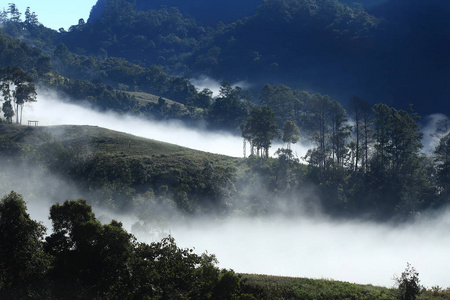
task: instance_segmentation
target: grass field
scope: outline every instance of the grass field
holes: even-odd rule
[[[241,278],[241,288],[243,293],[250,293],[256,296],[257,299],[284,299],[327,300],[333,299],[372,300],[383,300],[398,299],[398,293],[395,287],[389,288],[370,285],[363,285],[352,283],[321,279],[296,278],[290,277],[274,276],[250,274],[240,274]],[[417,299],[419,300],[432,299],[450,299],[450,291],[436,288],[429,290],[423,290]]]

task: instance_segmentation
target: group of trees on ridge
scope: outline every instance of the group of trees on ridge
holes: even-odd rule
[[[12,123],[13,116],[16,116],[16,124],[22,123],[23,107],[28,102],[35,102],[37,94],[33,78],[19,68],[8,67],[4,69],[0,69],[0,89],[2,93],[2,98],[3,102],[2,109],[3,114],[7,122]]]

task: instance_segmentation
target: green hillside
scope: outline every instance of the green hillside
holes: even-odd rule
[[[31,127],[16,125],[0,125],[1,134],[3,149],[8,144],[12,147],[22,148],[26,146],[36,147],[48,141],[50,137],[57,141],[61,142],[64,147],[71,147],[77,145],[90,147],[94,153],[102,152],[112,156],[121,156],[129,159],[158,157],[159,163],[164,164],[174,165],[171,156],[179,157],[189,164],[197,165],[206,159],[217,162],[231,162],[236,163],[239,159],[229,157],[190,149],[172,144],[149,139],[136,136],[95,126],[62,125],[60,126]]]
[[[232,177],[238,174],[237,169],[244,165],[244,161],[241,159],[208,153],[97,127],[89,126],[69,126],[31,127],[0,124],[0,150],[3,155],[7,155],[9,161],[23,161],[26,168],[39,167],[42,173],[57,175],[77,185],[84,195],[94,203],[102,204],[114,209],[125,208],[132,208],[137,198],[144,198],[143,202],[164,201],[170,200],[172,205],[185,212],[207,209],[201,205],[205,202],[219,206],[222,199],[222,190],[233,184]]]

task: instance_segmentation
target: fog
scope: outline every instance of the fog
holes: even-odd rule
[[[449,120],[447,116],[439,113],[440,114],[434,114],[424,117],[422,123],[421,130],[423,134],[422,144],[424,145],[422,152],[426,154],[430,154],[435,148],[439,143],[439,136],[444,136],[448,132],[437,132],[438,127],[440,122],[448,122]],[[444,128],[440,128],[440,131],[446,130]]]
[[[142,241],[150,242],[170,233],[180,247],[195,248],[198,253],[207,252],[216,255],[221,268],[233,269],[237,272],[329,279],[390,287],[394,285],[393,276],[400,276],[408,261],[417,269],[422,284],[428,287],[435,286],[450,287],[450,277],[447,273],[450,268],[450,258],[448,254],[450,243],[450,213],[446,212],[432,216],[424,216],[413,222],[402,225],[382,224],[363,221],[335,221],[317,213],[313,215],[304,213],[295,218],[282,216],[254,217],[235,216],[223,219],[205,217],[202,221],[185,219],[176,223],[159,223],[136,230],[137,218],[128,215],[116,215],[94,207],[94,211],[101,222],[108,222],[111,217],[122,221],[128,231],[132,231]],[[95,125],[205,151],[233,156],[242,156],[242,138],[228,134],[183,128],[178,122],[155,122],[128,116],[121,116],[111,113],[100,113],[88,108],[59,101],[53,95],[40,92],[36,103],[24,110],[24,124],[28,120],[38,120],[40,126],[64,124]],[[71,184],[53,176],[38,176],[38,171],[27,170],[27,174],[5,170],[2,165],[0,176],[0,192],[4,195],[13,189],[24,195],[32,218],[43,222],[49,229],[48,213],[50,205],[54,202],[80,198],[78,192]],[[294,150],[301,156],[307,149],[298,145]]]
[[[231,268],[238,272],[314,278],[324,278],[366,284],[380,285],[390,287],[394,285],[393,276],[400,276],[408,261],[418,270],[421,283],[429,287],[437,285],[444,287],[450,287],[450,279],[447,271],[450,266],[450,259],[448,255],[449,237],[449,215],[446,214],[432,221],[425,221],[398,227],[362,222],[337,222],[321,218],[312,219],[302,215],[295,219],[276,218],[260,219],[235,219],[224,222],[205,225],[200,223],[189,226],[171,226],[170,231],[180,246],[187,247],[195,247],[198,252],[205,251],[216,254],[221,267]]]

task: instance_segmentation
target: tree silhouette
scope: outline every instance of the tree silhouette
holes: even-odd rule
[[[414,267],[412,267],[410,263],[407,263],[407,266],[405,270],[402,274],[400,278],[397,278],[398,288],[399,293],[398,298],[401,300],[415,300],[420,293],[421,289],[419,282],[419,277],[418,279],[419,274]]]
[[[288,121],[284,124],[283,129],[283,136],[282,138],[283,142],[287,143],[287,149],[291,151],[291,144],[294,144],[299,140],[300,136],[300,130],[296,123],[292,121]]]
[[[261,108],[255,108],[250,115],[242,125],[241,124],[242,135],[245,139],[249,140],[252,148],[251,152],[253,155],[254,151],[253,148],[256,148],[256,153],[262,157],[268,158],[269,154],[269,149],[271,145],[273,139],[278,136],[277,121],[274,113],[268,106],[264,106]]]
[[[13,191],[0,200],[0,298],[5,299],[25,299],[30,294],[32,290],[36,291],[36,286],[34,283],[43,278],[49,269],[50,264],[50,260],[48,255],[44,253],[42,242],[43,236],[45,232],[45,227],[41,224],[31,219],[28,213],[26,212],[27,208],[22,196]]]

